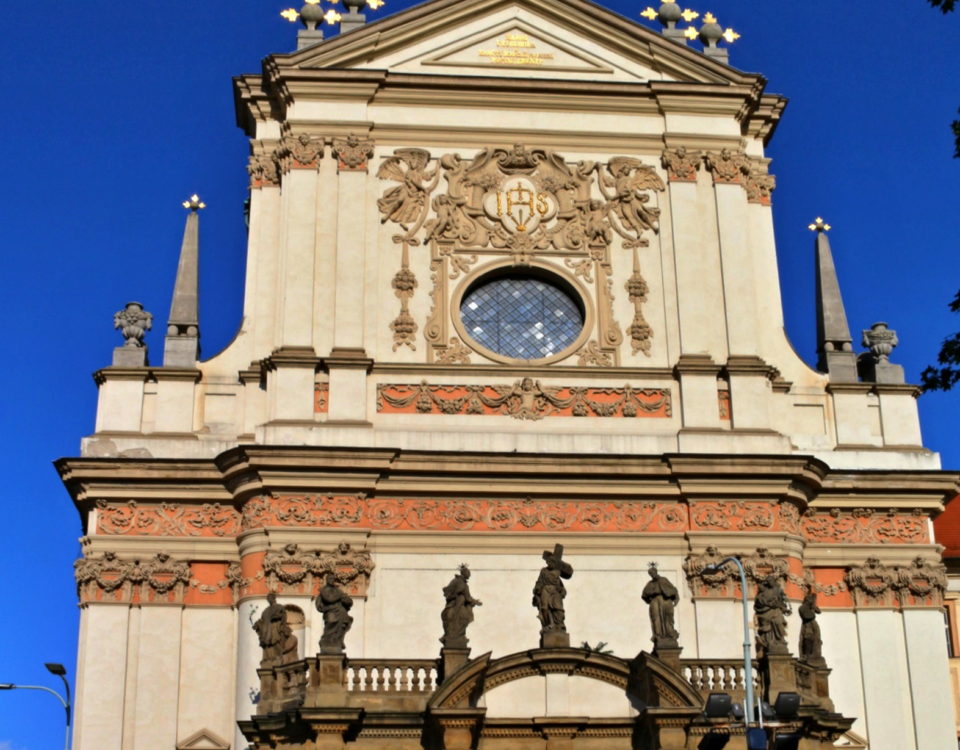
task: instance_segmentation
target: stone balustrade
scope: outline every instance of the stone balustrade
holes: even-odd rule
[[[370,693],[374,692],[409,693],[431,693],[437,688],[438,671],[436,660],[356,659],[347,661],[346,678],[346,687],[348,692]]]
[[[706,698],[710,693],[719,692],[730,694],[736,702],[742,700],[745,693],[744,668],[743,659],[681,659],[681,674],[690,684]],[[753,662],[752,677],[755,690],[760,691],[760,682],[757,663]]]

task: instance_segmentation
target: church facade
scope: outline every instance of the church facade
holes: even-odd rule
[[[660,33],[583,0],[434,0],[366,25],[352,12],[339,36],[324,41],[308,29],[297,52],[267,57],[261,74],[234,79],[238,123],[251,140],[249,238],[242,324],[228,348],[200,362],[197,287],[201,201],[191,198],[161,365],[149,363],[143,341],[149,315],[135,302],[116,314],[125,342],[97,375],[99,401],[95,430],[58,468],[84,522],[83,555],[76,567],[81,614],[75,746],[78,750],[239,750],[243,748],[561,750],[749,747],[742,713],[712,709],[711,693],[742,703],[748,691],[775,707],[760,712],[770,747],[932,750],[957,743],[943,614],[947,581],[931,526],[960,479],[922,445],[914,388],[889,360],[896,335],[881,323],[865,331],[866,354],[855,354],[824,222],[814,223],[820,360],[815,370],[799,358],[784,335],[771,206],[775,182],[764,150],[787,104],[760,77],[728,66],[709,22],[701,28],[705,53],[686,45],[665,2]],[[744,669],[741,577],[733,556],[745,569],[753,662]]]

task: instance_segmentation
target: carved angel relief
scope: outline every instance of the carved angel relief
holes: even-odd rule
[[[580,365],[611,366],[618,364],[623,332],[613,315],[611,245],[619,238],[620,246],[633,251],[633,273],[626,287],[636,315],[628,330],[635,352],[649,353],[653,333],[641,313],[648,291],[641,274],[637,248],[648,245],[647,233],[658,231],[659,209],[653,205],[652,194],[666,187],[654,169],[631,157],[615,157],[607,165],[585,160],[572,165],[556,152],[517,145],[510,149],[484,149],[468,160],[455,153],[443,155],[431,169],[431,155],[423,149],[399,149],[379,167],[378,178],[395,182],[378,201],[382,222],[391,221],[404,231],[393,238],[402,248],[401,268],[392,285],[401,302],[401,312],[392,325],[395,349],[403,345],[414,348],[418,327],[409,312],[409,301],[418,285],[409,265],[409,249],[424,244],[430,247],[431,293],[432,308],[424,330],[431,362],[468,362],[467,345],[451,329],[450,283],[470,273],[480,258],[520,266],[539,265],[564,274],[568,268],[576,279],[593,288],[593,299],[582,300],[595,311],[596,335],[578,352]],[[433,196],[441,175],[448,185],[445,191]]]

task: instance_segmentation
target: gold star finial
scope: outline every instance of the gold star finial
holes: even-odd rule
[[[727,41],[728,45],[733,43],[742,36],[731,28],[727,28],[723,33],[723,38]]]
[[[296,22],[299,18],[300,15],[298,11],[292,8],[281,11],[280,16],[291,22]]]
[[[814,223],[810,224],[807,228],[811,231],[815,231],[819,233],[826,232],[830,231],[832,227],[824,221],[821,217],[817,217]]]
[[[371,9],[376,10],[383,6],[385,4],[384,0],[367,0],[367,4]]]
[[[693,27],[691,26],[683,31],[685,37],[690,40],[695,40],[699,37],[699,32]]]
[[[196,212],[206,208],[206,204],[202,202],[197,194],[193,194],[188,200],[183,202],[182,206],[186,209]]]
[[[648,19],[652,21],[658,18],[658,12],[651,7],[647,7],[645,10],[640,13],[640,16]]]
[[[688,23],[689,23],[699,17],[700,14],[696,11],[689,9],[685,9],[681,14],[683,19]]]
[[[706,12],[703,17],[704,22],[707,24],[713,24],[717,23],[717,18],[710,12]]]
[[[338,23],[342,17],[340,13],[330,8],[324,15],[324,19],[328,25],[332,25]]]

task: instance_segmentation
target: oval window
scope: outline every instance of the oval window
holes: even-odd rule
[[[559,285],[538,275],[522,275],[513,274],[490,280],[481,280],[463,297],[460,310],[462,323],[465,330],[479,345],[501,356],[521,360],[535,360],[550,357],[562,352],[576,342],[584,327],[584,317],[582,309],[571,293]]]

